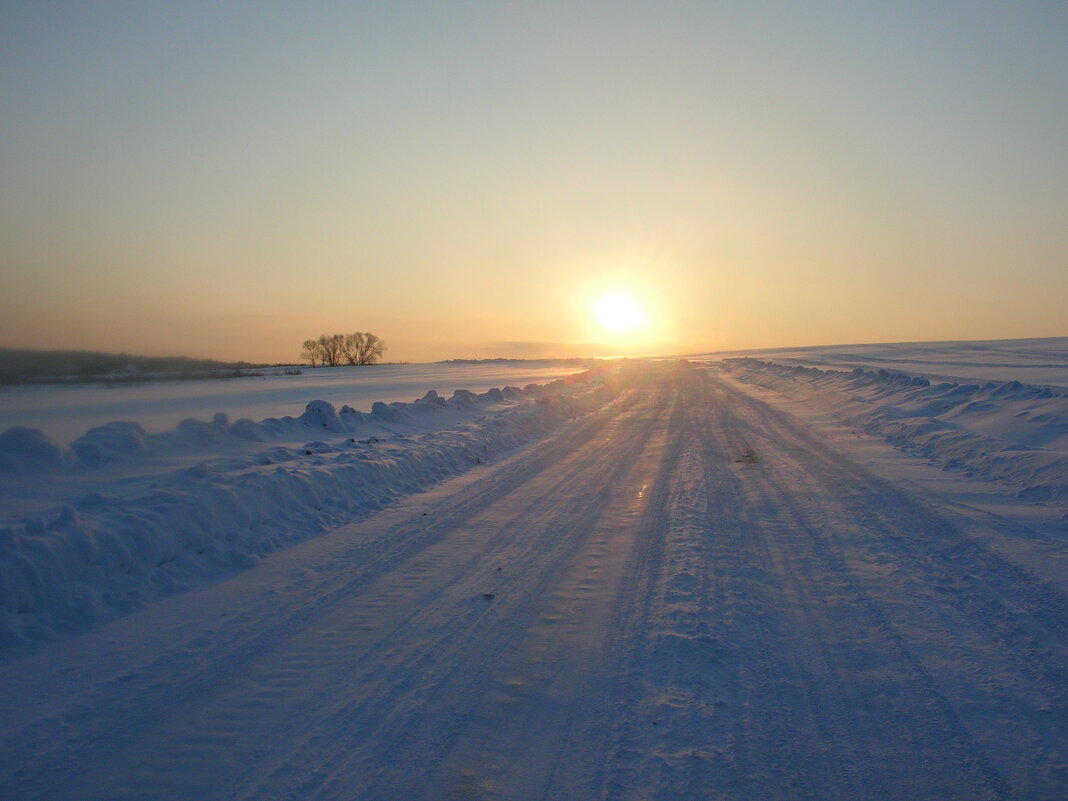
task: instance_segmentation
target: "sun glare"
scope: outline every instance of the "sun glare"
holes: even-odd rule
[[[592,304],[593,315],[601,327],[606,331],[612,334],[624,334],[644,328],[648,321],[645,311],[633,295],[624,291],[615,291],[597,297]]]

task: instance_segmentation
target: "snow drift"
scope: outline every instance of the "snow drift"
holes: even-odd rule
[[[496,389],[480,394],[458,389],[448,400],[432,390],[412,403],[375,403],[370,413],[313,400],[301,416],[230,422],[223,414],[208,422],[188,420],[167,433],[147,433],[135,422],[116,422],[100,426],[63,448],[33,429],[17,427],[0,434],[0,494],[7,509],[0,518],[0,653],[14,651],[29,642],[72,634],[156,599],[249,566],[265,555],[317,535],[326,530],[542,437],[562,424],[602,407],[626,386],[632,372],[625,364],[609,364],[544,385]]]
[[[963,470],[969,475],[1006,482],[1018,490],[1021,495],[1068,508],[1068,396],[1049,387],[1027,385],[1017,381],[964,384],[953,382],[934,383],[925,378],[883,369],[873,371],[857,368],[849,372],[780,364],[749,358],[723,360],[726,368],[735,378],[799,399],[817,402],[848,424],[882,438],[905,451],[934,460],[947,470]]]

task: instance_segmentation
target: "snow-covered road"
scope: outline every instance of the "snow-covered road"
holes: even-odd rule
[[[255,567],[206,589],[171,598],[0,667],[0,798],[23,799],[665,799],[1060,799],[1068,797],[1068,580],[1063,569],[1064,534],[1025,514],[992,513],[933,494],[780,405],[706,369],[665,363],[602,409],[495,464],[481,466],[369,517],[266,558]]]

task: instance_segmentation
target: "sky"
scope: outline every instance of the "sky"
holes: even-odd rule
[[[1068,335],[1068,3],[1062,2],[494,2],[0,2],[0,346],[99,350],[274,362],[297,361],[303,340],[323,333],[371,331],[386,341],[386,360],[648,354],[843,343],[1038,337]],[[633,317],[614,325],[602,315],[605,297],[625,298]]]

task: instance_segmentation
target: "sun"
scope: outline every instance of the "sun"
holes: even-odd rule
[[[645,328],[648,323],[647,315],[638,300],[630,292],[619,290],[601,295],[594,299],[591,305],[593,315],[597,322],[606,332],[616,335],[634,332]]]

